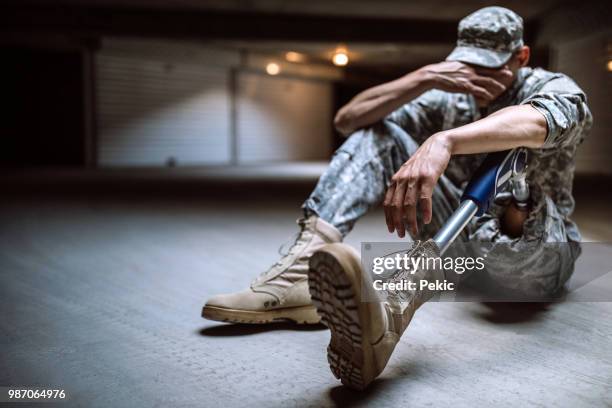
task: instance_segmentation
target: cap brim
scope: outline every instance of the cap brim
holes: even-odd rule
[[[500,52],[482,48],[462,46],[457,46],[449,55],[446,59],[448,61],[457,61],[476,65],[489,68],[499,68],[508,62],[512,55],[512,52]]]

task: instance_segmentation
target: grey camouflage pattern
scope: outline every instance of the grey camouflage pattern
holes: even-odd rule
[[[403,106],[375,125],[357,131],[337,150],[328,168],[303,206],[306,213],[315,213],[336,227],[345,235],[351,230],[355,222],[370,209],[380,204],[392,176],[427,137],[439,131],[455,128],[477,120],[504,107],[528,103],[543,113],[547,121],[548,131],[544,146],[538,149],[531,149],[527,178],[531,191],[532,208],[525,224],[523,237],[512,239],[502,233],[499,225],[500,207],[495,205],[482,217],[474,220],[462,236],[463,240],[483,241],[482,251],[491,251],[491,243],[499,245],[497,262],[491,262],[488,272],[507,287],[528,291],[551,293],[559,289],[572,273],[574,261],[580,253],[579,244],[581,238],[578,228],[570,218],[574,208],[572,193],[575,151],[591,128],[592,118],[586,103],[586,96],[574,82],[565,75],[540,69],[521,68],[512,87],[485,110],[480,112],[472,95],[431,90]],[[425,240],[433,236],[457,207],[461,193],[475,170],[487,154],[453,156],[446,171],[433,191],[433,222],[425,226],[420,222],[420,234],[413,239]],[[553,245],[572,241],[575,245]]]
[[[446,59],[450,61],[459,61],[492,68],[500,67],[508,61],[514,52],[524,45],[523,40],[523,21],[521,17],[509,9],[494,6],[480,9],[462,19],[458,26],[458,38],[456,47]]]

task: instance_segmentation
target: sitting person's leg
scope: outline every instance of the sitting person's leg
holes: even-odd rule
[[[471,245],[475,256],[486,256],[485,269],[487,279],[482,279],[483,288],[491,290],[503,299],[512,300],[512,295],[518,300],[537,300],[551,298],[557,295],[572,275],[575,262],[580,254],[580,237],[574,224],[566,222],[554,203],[549,197],[535,191],[534,203],[523,225],[522,235],[518,237],[509,236],[506,232],[503,223],[505,216],[486,215],[477,220],[470,237],[475,243],[482,242],[482,246],[475,244]],[[473,285],[480,284],[471,278]]]
[[[401,336],[406,329],[418,307],[433,296],[436,292],[425,290],[417,290],[408,294],[409,301],[366,302],[362,297],[362,283],[368,281],[368,276],[363,276],[359,254],[350,246],[340,243],[334,243],[323,247],[314,253],[310,260],[309,277],[310,292],[324,323],[331,329],[331,340],[328,349],[328,359],[332,373],[345,384],[358,389],[363,389],[381,373]],[[458,206],[461,192],[446,176],[442,176],[434,189],[432,199],[433,215],[431,224],[419,226],[419,236],[414,238],[421,240],[431,238],[449,218]],[[342,210],[334,212],[332,220],[340,227],[350,229],[353,212],[356,208],[340,204],[334,207]],[[307,202],[322,215],[327,214],[326,209],[330,203],[317,199],[317,191],[325,191],[325,183],[321,183]],[[429,242],[418,248],[433,257],[433,247]],[[367,185],[367,181],[359,180],[348,180]],[[431,273],[419,278],[432,279]],[[339,203],[343,203],[342,196],[336,196]],[[409,237],[407,241],[406,250],[411,246]],[[414,144],[414,150],[408,149],[410,155],[418,147]],[[438,279],[440,271],[432,271]],[[354,201],[353,206],[362,204]],[[400,131],[395,134],[402,138]],[[411,143],[401,143],[405,146]],[[467,233],[462,239],[467,239]]]
[[[236,322],[265,323],[281,319],[288,319],[303,323],[317,323],[320,319],[310,299],[307,281],[308,260],[312,254],[326,244],[340,241],[350,231],[356,220],[381,201],[390,178],[418,145],[404,133],[396,131],[392,126],[382,124],[355,132],[336,152],[327,170],[322,176],[313,192],[303,205],[305,217],[297,222],[301,229],[293,245],[279,261],[255,279],[247,290],[236,293],[219,295],[209,299],[203,310],[203,316],[213,320]],[[381,218],[381,228],[385,225]]]
[[[315,189],[303,206],[306,215],[316,214],[337,228],[344,236],[350,232],[357,220],[371,209],[381,203],[391,178],[418,148],[420,143],[392,122],[385,121],[373,127],[356,132],[337,150],[327,171],[321,177]],[[419,236],[414,238],[422,239],[433,235],[458,206],[461,192],[446,176],[441,176],[435,190],[432,222],[424,226],[419,218]],[[381,227],[385,228],[384,219],[381,219]]]
[[[407,301],[368,302],[363,299],[362,283],[368,282],[368,275],[364,276],[358,253],[345,244],[330,244],[314,253],[310,260],[309,281],[312,298],[323,317],[323,322],[330,328],[332,336],[328,351],[328,359],[332,372],[345,384],[362,390],[382,372],[396,345],[418,308],[438,292],[427,289],[409,291]],[[580,252],[577,242],[568,243],[566,227],[553,202],[548,198],[542,198],[539,205],[534,205],[524,228],[524,234],[519,238],[513,239],[502,232],[500,217],[489,213],[470,226],[469,242],[457,242],[444,255],[454,257],[486,257],[485,272],[503,287],[512,289],[527,296],[550,296],[560,289],[570,276],[576,259]],[[431,270],[418,270],[410,279],[414,281],[426,280],[430,282],[447,279],[457,284],[470,274],[458,275],[451,271]],[[435,220],[447,220],[453,211],[444,211],[449,201],[441,192],[441,185],[446,185],[448,180],[442,178],[434,191],[433,200]],[[432,241],[419,246],[419,253],[427,257],[436,257],[439,253]],[[479,272],[472,272],[472,277],[478,279],[484,277],[473,275]],[[442,225],[437,222],[432,222],[437,229]]]
[[[322,317],[322,322],[331,330],[331,340],[327,349],[329,366],[333,374],[347,386],[361,390],[368,386],[384,369],[394,349],[410,322],[416,310],[437,292],[418,288],[409,293],[409,301],[401,301],[390,298],[385,301],[377,301],[374,294],[364,298],[369,288],[365,288],[361,285],[371,286],[370,275],[362,269],[359,254],[350,246],[340,243],[334,243],[326,246],[314,253],[310,260],[309,279],[310,291],[313,300]],[[413,280],[418,283],[421,278],[430,281],[445,279],[440,271],[431,270],[423,274],[419,272],[419,279]],[[435,243],[429,241],[416,247],[420,254],[423,250],[426,256],[433,257]]]

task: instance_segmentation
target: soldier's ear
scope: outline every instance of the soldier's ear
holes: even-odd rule
[[[520,67],[523,67],[527,65],[529,61],[530,55],[530,48],[527,46],[522,46],[518,51],[517,49],[515,56]]]

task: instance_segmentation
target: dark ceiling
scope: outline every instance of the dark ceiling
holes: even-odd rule
[[[329,61],[330,54],[340,43],[348,46],[353,66],[416,66],[440,59],[450,51],[456,39],[457,21],[476,9],[493,4],[509,7],[525,18],[525,42],[539,47],[546,54],[549,45],[556,39],[559,29],[555,28],[540,35],[542,25],[556,19],[561,21],[562,31],[572,31],[573,27],[564,27],[563,21],[569,16],[587,28],[593,22],[606,26],[601,10],[609,11],[610,7],[594,1],[539,0],[491,1],[473,0],[240,0],[4,0],[0,14],[0,43],[52,43],[96,46],[103,37],[127,37],[181,39],[282,57],[289,50],[307,55],[311,61]],[[591,17],[583,16],[580,9],[594,10]],[[546,36],[546,42],[539,41]]]
[[[527,20],[534,19],[564,2],[559,0],[525,0],[503,1],[463,0],[459,1],[449,0],[311,0],[307,1],[299,0],[178,0],[32,0],[5,0],[4,4],[25,5],[74,5],[92,7],[114,7],[177,10],[204,10],[282,14],[289,14],[344,17],[390,18],[456,21],[474,10],[493,4],[513,9]]]

